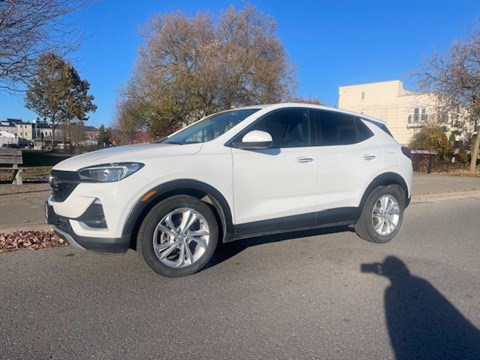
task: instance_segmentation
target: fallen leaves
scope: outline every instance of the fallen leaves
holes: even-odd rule
[[[36,250],[44,248],[69,245],[66,241],[55,234],[54,230],[44,231],[36,230],[34,231],[15,231],[15,232],[6,234],[0,233],[0,253],[12,251],[20,249]]]

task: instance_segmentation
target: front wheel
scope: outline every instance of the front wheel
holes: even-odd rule
[[[388,186],[381,186],[372,191],[366,200],[360,217],[355,225],[355,230],[358,236],[366,240],[376,243],[386,243],[395,237],[399,231],[403,220],[403,213],[405,205],[404,194],[402,188],[397,185],[390,185]]]
[[[209,206],[209,205],[191,196],[179,195],[165,199],[152,208],[144,220],[139,230],[137,241],[137,249],[149,266],[155,271],[163,276],[174,277],[184,276],[192,274],[204,267],[213,255],[218,241],[218,227],[215,216]]]

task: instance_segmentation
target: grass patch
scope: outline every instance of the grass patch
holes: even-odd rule
[[[52,166],[39,166],[35,167],[31,167],[23,168],[22,179],[24,183],[31,183],[48,182],[48,177],[51,171]],[[10,183],[12,179],[12,175],[8,172],[2,171],[0,174],[0,183]]]

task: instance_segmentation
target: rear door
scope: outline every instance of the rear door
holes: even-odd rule
[[[319,204],[318,208],[320,212],[331,209],[346,209],[358,206],[366,188],[376,175],[380,173],[383,168],[383,155],[378,143],[372,132],[364,122],[355,116],[338,112],[323,110],[312,110],[312,118],[314,119],[318,141],[319,177]]]

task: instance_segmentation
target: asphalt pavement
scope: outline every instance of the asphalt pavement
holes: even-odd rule
[[[50,194],[50,188],[48,183],[25,183],[22,185],[16,185],[4,184],[0,185],[0,233],[8,233],[20,230],[46,230],[50,228],[45,222],[44,207],[44,203],[48,198]],[[454,198],[467,198],[480,195],[480,177],[454,176],[431,174],[414,174],[412,204],[441,200],[446,200]]]
[[[363,241],[347,228],[282,236],[275,235],[235,242],[221,247],[207,268],[194,275],[182,278],[165,278],[154,273],[133,250],[122,256],[105,256],[67,246],[34,251],[16,251],[0,255],[0,360],[33,359],[96,359],[115,360],[146,359],[273,360],[294,359],[298,360],[445,359],[479,360],[480,349],[480,270],[478,258],[480,251],[478,212],[480,196],[470,198],[417,202],[407,209],[402,229],[396,238],[387,244],[375,244]],[[427,190],[431,199],[436,189],[431,176]],[[461,191],[469,191],[471,184]]]

